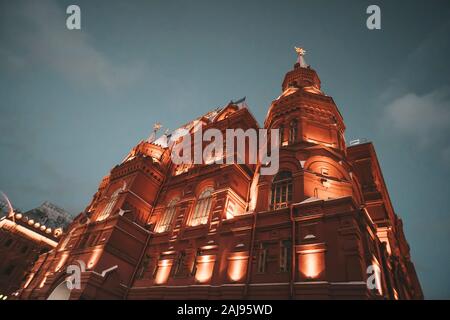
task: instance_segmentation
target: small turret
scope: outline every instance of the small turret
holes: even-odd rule
[[[297,60],[294,66],[294,69],[288,72],[285,76],[284,80],[282,84],[282,92],[291,87],[298,88],[310,87],[314,87],[315,89],[320,90],[321,86],[320,80],[316,72],[312,69],[307,64],[304,58],[306,51],[302,48],[294,47],[298,55]]]

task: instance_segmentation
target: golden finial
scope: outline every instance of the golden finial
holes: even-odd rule
[[[160,130],[162,126],[163,125],[159,122],[156,122],[153,126],[153,130],[156,132]]]
[[[306,54],[306,50],[304,48],[300,47],[294,47],[296,52],[298,56],[297,57],[297,64],[295,65],[298,65],[303,68],[307,68],[308,66],[305,61],[304,56]]]
[[[297,52],[298,55],[303,56],[306,54],[306,50],[300,47],[294,47],[296,52]]]

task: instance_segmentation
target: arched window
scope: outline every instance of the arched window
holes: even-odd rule
[[[208,222],[209,214],[211,208],[212,196],[213,189],[209,188],[202,192],[197,202],[193,212],[192,217],[189,224],[191,226],[195,226],[203,224],[205,224]]]
[[[111,213],[118,199],[119,194],[122,190],[123,189],[119,188],[111,195],[109,200],[107,204],[97,219],[97,221],[101,221],[106,219]]]
[[[290,144],[294,143],[297,139],[298,129],[298,123],[296,119],[295,119],[290,122],[289,139],[289,144]]]
[[[287,171],[280,171],[275,177],[273,181],[272,188],[272,199],[271,203],[272,205],[272,209],[277,209],[287,207],[292,200],[292,176],[291,172]]]
[[[158,227],[156,228],[156,232],[160,233],[164,232],[169,231],[170,228],[172,224],[176,211],[176,205],[179,199],[172,199],[167,206],[165,211],[160,219]]]

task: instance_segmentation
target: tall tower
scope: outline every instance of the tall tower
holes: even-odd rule
[[[344,135],[345,127],[342,117],[336,105],[331,97],[324,94],[321,89],[321,83],[316,71],[306,64],[304,56],[306,52],[303,48],[296,48],[298,58],[293,69],[286,74],[282,83],[282,94],[270,104],[264,126],[269,129],[279,129],[280,141],[280,170],[285,168],[295,176],[294,183],[298,185],[296,189],[302,191],[293,195],[292,202],[300,202],[306,199],[321,199],[338,198],[344,196],[352,196],[358,204],[361,199],[358,188],[354,184],[351,172],[351,167],[346,158],[346,147]],[[269,199],[270,190],[263,188],[261,196],[264,199]],[[262,199],[259,204],[261,210],[269,204]]]

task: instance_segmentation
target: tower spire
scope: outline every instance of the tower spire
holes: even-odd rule
[[[303,68],[307,68],[308,66],[305,61],[304,56],[306,54],[306,50],[304,48],[300,47],[294,47],[297,54],[298,55],[297,60],[297,64],[298,64]]]
[[[156,122],[153,126],[153,131],[149,137],[148,136],[147,142],[151,143],[152,142],[156,139],[156,135],[158,131],[162,128],[162,124],[160,122]]]

